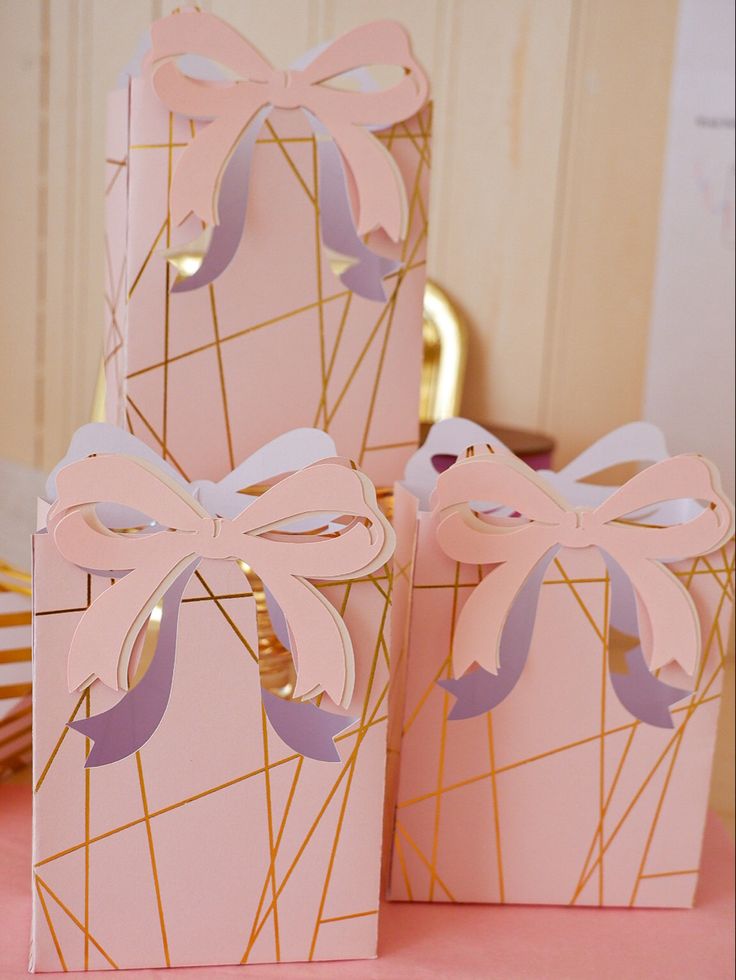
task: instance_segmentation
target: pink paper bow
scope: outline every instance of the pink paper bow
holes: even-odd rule
[[[57,476],[58,499],[49,513],[48,528],[62,557],[81,568],[123,576],[93,600],[76,627],[68,655],[68,689],[85,688],[97,678],[113,690],[128,689],[128,666],[137,638],[158,602],[176,593],[176,606],[190,576],[200,559],[241,560],[261,578],[286,618],[297,669],[295,697],[311,698],[324,691],[337,705],[348,706],[355,682],[351,639],[337,611],[307,579],[326,581],[367,575],[385,563],[391,552],[392,531],[377,506],[373,486],[360,472],[339,461],[318,462],[272,486],[233,520],[211,516],[191,495],[146,461],[118,455],[97,455],[64,466]],[[117,504],[148,516],[155,522],[154,530],[119,534],[101,523],[94,507],[104,503]],[[343,532],[329,536],[283,536],[288,524],[308,514],[337,513],[349,519]],[[165,699],[152,692],[156,705],[148,712],[155,727],[165,710],[173,667],[173,659],[164,681]],[[106,762],[125,755],[117,744],[106,756]],[[130,739],[118,730],[114,737],[129,748]],[[147,678],[123,698],[132,698]]]
[[[635,476],[594,509],[572,508],[540,476],[511,454],[482,452],[463,459],[439,477],[434,502],[438,518],[437,539],[447,556],[464,563],[497,565],[472,592],[461,612],[454,636],[453,668],[457,679],[475,662],[493,675],[499,671],[499,651],[510,611],[532,579],[537,595],[545,567],[559,548],[598,548],[623,585],[633,588],[639,617],[641,638],[650,671],[676,661],[689,674],[694,674],[701,648],[699,621],[690,595],[674,574],[663,564],[703,555],[726,543],[733,531],[732,507],[720,489],[717,472],[703,457],[685,454],[658,462]],[[668,500],[694,499],[707,505],[695,518],[679,525],[651,527],[625,522],[626,516]],[[490,502],[521,514],[525,521],[495,521],[478,516],[469,506],[471,501]],[[537,596],[530,603],[532,621]]]
[[[415,115],[427,98],[428,79],[412,55],[408,36],[400,25],[391,21],[379,21],[356,28],[334,41],[303,70],[277,70],[231,26],[207,12],[185,11],[156,21],[152,27],[152,49],[148,61],[156,93],[170,110],[194,118],[211,119],[184,151],[173,174],[170,196],[171,219],[178,225],[192,212],[209,225],[219,224],[218,203],[219,188],[226,166],[244,134],[262,108],[304,109],[324,126],[340,152],[355,189],[357,229],[361,236],[381,226],[394,242],[405,235],[407,213],[405,188],[390,153],[366,127],[384,128]],[[349,92],[326,84],[335,77],[372,64],[399,66],[405,71],[399,82],[381,92]],[[199,55],[217,63],[236,75],[233,82],[213,83],[189,77],[182,73],[174,60],[183,55]]]

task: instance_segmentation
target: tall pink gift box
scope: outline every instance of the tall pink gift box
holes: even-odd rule
[[[672,708],[673,729],[653,727],[629,715],[612,688],[607,658],[613,655],[608,620],[609,580],[605,564],[596,549],[562,549],[545,575],[527,664],[514,690],[489,713],[463,720],[447,720],[455,699],[436,682],[449,677],[454,628],[468,596],[489,569],[454,562],[440,548],[436,539],[437,520],[404,485],[396,489],[396,583],[394,607],[395,713],[391,720],[390,756],[396,769],[389,894],[394,900],[625,906],[691,906],[695,895],[733,596],[734,541],[715,552],[671,567],[694,601],[701,624],[703,651],[693,693]],[[677,667],[667,667],[659,676],[680,688],[693,689],[693,682]]]
[[[35,812],[32,970],[41,971],[130,968],[371,957],[375,956],[386,734],[388,605],[389,583],[386,571],[349,583],[319,587],[344,617],[355,651],[356,687],[348,712],[360,721],[336,740],[342,762],[319,762],[296,754],[273,732],[262,710],[258,667],[249,651],[258,648],[254,601],[235,562],[204,561],[188,586],[182,606],[174,683],[170,703],[159,729],[135,756],[95,769],[83,768],[90,741],[66,727],[68,721],[101,711],[118,698],[97,680],[86,693],[67,692],[66,653],[80,616],[109,580],[89,575],[62,559],[49,533],[34,535],[35,616],[34,719]]]
[[[320,241],[317,195],[317,157],[315,137],[303,112],[274,109],[261,129],[253,157],[246,224],[241,243],[230,266],[211,284],[190,292],[171,293],[176,274],[163,252],[196,238],[203,226],[191,215],[179,228],[169,220],[168,193],[176,163],[201,124],[166,110],[145,77],[134,77],[109,97],[106,230],[108,262],[105,354],[107,420],[131,430],[189,478],[219,479],[249,453],[274,436],[298,426],[319,426],[334,436],[340,454],[354,459],[378,486],[391,486],[417,444],[430,163],[431,104],[414,117],[375,134],[391,154],[404,183],[408,202],[408,228],[405,240],[394,244],[382,230],[369,234],[369,248],[403,264],[385,279],[387,301],[370,300],[348,290],[336,276],[340,269]]]

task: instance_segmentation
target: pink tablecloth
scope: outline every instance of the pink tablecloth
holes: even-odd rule
[[[501,978],[511,980],[588,980],[679,980],[723,980],[734,976],[734,848],[718,818],[711,816],[707,828],[697,908],[692,911],[566,909],[562,908],[385,904],[381,914],[380,959],[372,961],[277,966],[225,967],[215,970],[133,971],[134,978],[209,980],[213,976],[284,980],[345,980],[439,978],[458,980]],[[0,980],[25,977],[30,919],[30,790],[24,786],[11,785],[0,788]]]

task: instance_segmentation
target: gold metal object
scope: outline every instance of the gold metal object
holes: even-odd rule
[[[420,397],[420,422],[429,423],[457,415],[460,409],[467,356],[467,329],[463,319],[446,294],[434,282],[426,281],[423,306],[423,360]]]
[[[104,422],[106,418],[106,383],[104,359],[100,363],[91,412],[91,422]]]

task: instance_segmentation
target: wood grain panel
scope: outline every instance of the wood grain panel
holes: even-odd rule
[[[3,40],[0,61],[0,117],[3,123],[3,156],[0,186],[0,213],[3,231],[0,237],[0,267],[2,278],[2,338],[0,350],[0,453],[31,463],[42,448],[36,444],[36,422],[41,433],[43,404],[37,393],[42,391],[44,360],[43,354],[45,311],[38,303],[38,283],[43,277],[45,244],[38,227],[45,233],[46,220],[43,209],[46,200],[45,163],[41,152],[45,126],[43,106],[46,96],[41,81],[41,59],[45,57],[43,35],[48,29],[44,22],[47,13],[39,3],[13,2],[0,6],[0,36]]]
[[[541,380],[539,424],[558,437],[558,462],[563,462],[610,429],[641,416],[659,210],[660,193],[677,10],[675,0],[616,0],[576,0],[571,26],[570,61],[550,284],[549,318],[545,334],[544,369]]]
[[[448,142],[442,170],[433,190],[434,201],[430,274],[443,283],[467,312],[472,328],[464,412],[478,420],[519,425],[535,424],[542,367],[541,343],[544,332],[567,51],[570,4],[564,0],[543,0],[539,2],[462,0],[456,4],[446,52],[448,79],[437,99],[448,93],[447,125],[437,142]]]

